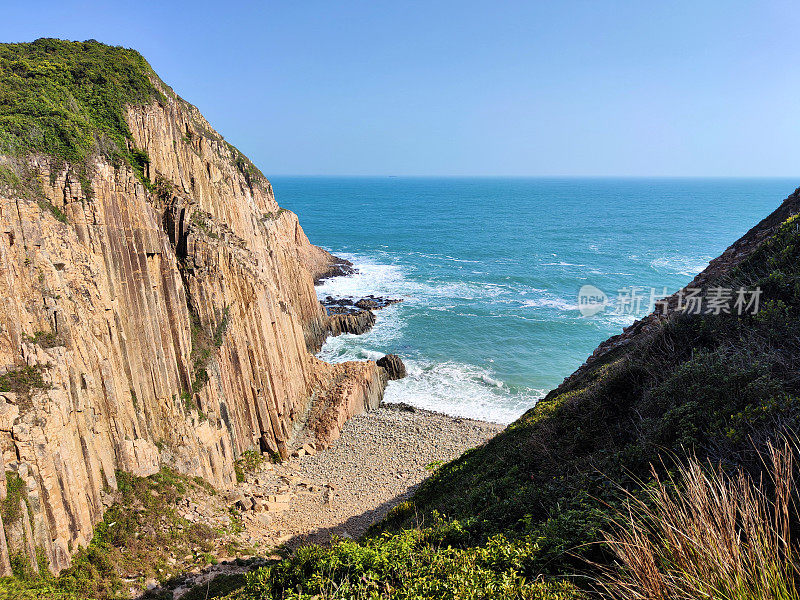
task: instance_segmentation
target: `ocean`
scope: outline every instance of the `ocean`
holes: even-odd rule
[[[271,177],[279,205],[296,212],[311,241],[356,264],[358,275],[331,279],[317,287],[318,295],[359,298],[369,294],[400,298],[404,301],[377,312],[376,327],[362,336],[345,335],[328,339],[319,356],[330,362],[377,358],[388,353],[400,354],[409,370],[408,378],[388,383],[385,402],[401,402],[454,415],[503,423],[512,422],[585,361],[598,344],[648,312],[654,299],[681,289],[716,256],[780,204],[798,185],[791,179],[419,178],[395,177],[368,178]],[[583,316],[578,305],[578,291],[588,284],[607,294],[610,306],[594,316]]]

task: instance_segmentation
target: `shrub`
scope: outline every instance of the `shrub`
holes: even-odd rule
[[[263,463],[265,459],[261,454],[253,450],[245,450],[235,462],[234,466],[237,482],[244,482],[246,478],[246,474],[255,472]]]
[[[386,534],[360,542],[352,541],[337,541],[329,548],[309,546],[298,549],[292,558],[259,569],[247,575],[248,584],[242,596],[251,599],[309,600],[314,597],[321,599],[482,599],[505,598],[511,599],[570,600],[584,597],[573,585],[564,581],[546,581],[529,577],[528,569],[539,548],[533,539],[512,541],[501,535],[494,536],[481,546],[466,548],[461,547],[469,535],[461,522],[438,519],[431,527],[404,530],[395,534]]]
[[[0,377],[0,392],[12,392],[24,394],[28,394],[35,389],[44,389],[48,387],[44,380],[42,374],[43,370],[41,366],[26,366],[8,371]]]
[[[133,50],[101,44],[95,41],[74,42],[42,38],[31,43],[15,44],[0,44],[0,152],[19,155],[34,151],[45,153],[74,166],[85,193],[89,195],[91,191],[87,176],[87,158],[98,150],[114,163],[127,162],[147,184],[142,167],[147,155],[129,148],[132,137],[124,116],[126,105],[143,104],[162,97],[153,84],[156,76],[142,56]]]

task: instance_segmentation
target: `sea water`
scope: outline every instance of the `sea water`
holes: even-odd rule
[[[402,402],[455,415],[506,423],[514,420],[585,361],[598,344],[647,312],[652,298],[679,290],[726,248],[771,211],[796,188],[797,181],[786,179],[704,179],[370,178],[274,177],[272,181],[279,204],[297,213],[311,241],[356,264],[358,275],[330,279],[317,287],[318,295],[358,298],[370,293],[404,300],[378,312],[376,327],[366,335],[329,338],[319,356],[330,362],[378,358],[388,352],[401,355],[409,371],[405,379],[388,383],[385,402]],[[583,285],[593,285],[608,295],[610,307],[594,316],[583,316],[578,306],[578,292]],[[632,289],[641,303],[614,302]]]

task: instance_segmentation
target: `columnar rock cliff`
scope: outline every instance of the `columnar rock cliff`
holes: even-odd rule
[[[0,500],[24,505],[0,530],[0,573],[7,571],[9,551],[45,555],[53,572],[67,566],[76,547],[87,544],[103,511],[105,490],[115,488],[118,469],[145,476],[166,465],[224,487],[234,482],[234,459],[247,448],[286,455],[306,422],[323,443],[334,439],[346,417],[380,403],[387,373],[372,362],[329,365],[313,357],[329,330],[328,318],[316,298],[312,279],[328,273],[334,257],[310,244],[294,214],[277,206],[270,184],[250,162],[216,133],[195,108],[157,82],[164,96],[143,106],[128,107],[125,118],[141,161],[142,173],[95,153],[86,177],[79,176],[66,164],[39,153],[0,157],[0,164],[27,184],[0,186],[0,375],[5,385],[0,390],[0,444],[6,477],[0,486]]]

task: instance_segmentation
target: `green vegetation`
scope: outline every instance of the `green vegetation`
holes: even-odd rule
[[[238,482],[244,482],[247,474],[255,472],[265,461],[264,457],[259,453],[253,450],[245,450],[235,462],[234,466],[235,470],[236,478]]]
[[[148,161],[146,154],[131,148],[132,137],[124,117],[126,105],[142,105],[162,97],[154,85],[156,76],[143,57],[133,50],[108,46],[95,41],[73,42],[51,39],[40,39],[31,43],[15,44],[0,44],[0,152],[12,155],[23,155],[31,151],[41,152],[72,166],[80,179],[85,193],[90,193],[88,157],[96,153],[103,155],[115,164],[126,163],[132,166],[142,181],[149,184],[143,170]]]
[[[214,231],[210,222],[211,218],[210,214],[199,209],[192,212],[191,221],[194,224],[207,236],[213,239],[218,239],[218,234]]]
[[[259,169],[243,154],[233,145],[226,142],[224,142],[231,153],[234,164],[239,171],[244,177],[248,185],[251,189],[258,187],[263,188],[267,183],[267,179]]]
[[[20,394],[28,395],[35,389],[45,389],[49,386],[44,382],[43,375],[43,368],[40,366],[26,366],[10,370],[0,376],[0,392],[12,392]]]
[[[163,583],[190,566],[171,557],[189,557],[194,561],[204,563],[219,534],[205,524],[192,523],[179,516],[176,507],[179,499],[191,491],[207,488],[207,484],[200,485],[192,478],[181,476],[164,468],[158,474],[143,478],[117,472],[118,497],[96,528],[94,537],[86,548],[79,549],[70,568],[55,579],[47,573],[46,565],[40,560],[39,570],[42,575],[35,574],[24,558],[15,569],[16,578],[0,578],[0,598],[27,598],[100,599],[127,597],[127,587],[121,578],[135,578],[141,581],[152,576]],[[2,504],[4,522],[7,516],[19,519],[21,482],[16,474],[8,473],[9,496]]]
[[[16,472],[11,471],[7,471],[5,475],[6,481],[6,498],[0,502],[0,512],[2,515],[3,522],[6,526],[15,522],[21,517],[21,503],[25,498],[25,483]]]
[[[530,539],[513,543],[502,535],[493,536],[481,547],[463,549],[471,534],[461,523],[437,518],[432,526],[419,529],[408,529],[394,535],[386,534],[363,542],[339,541],[330,548],[309,546],[298,549],[292,558],[257,570],[248,575],[244,598],[269,600],[276,599],[309,600],[313,598],[338,599],[480,599],[575,600],[585,597],[567,582],[535,581],[530,577],[531,561],[538,551],[535,541]]]
[[[59,335],[52,331],[36,331],[33,336],[27,336],[26,341],[36,344],[43,348],[50,348],[64,345],[63,341]]]
[[[13,189],[18,189],[22,183],[18,175],[10,168],[4,165],[0,165],[0,185]]]
[[[48,211],[59,221],[63,223],[67,223],[68,221],[66,215],[57,207],[50,202],[45,199],[36,200],[42,210]]]
[[[272,220],[276,219],[285,212],[288,210],[280,207],[277,211],[271,212],[266,212],[262,214],[261,222],[262,221]]]

